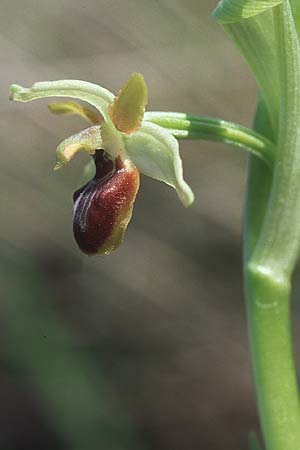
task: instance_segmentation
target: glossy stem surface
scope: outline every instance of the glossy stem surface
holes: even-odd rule
[[[145,112],[145,120],[150,121],[167,129],[178,139],[200,139],[226,143],[231,144],[239,148],[246,150],[265,161],[271,168],[273,164],[275,153],[275,148],[272,142],[262,135],[246,127],[220,119],[203,116],[198,116],[176,112]]]

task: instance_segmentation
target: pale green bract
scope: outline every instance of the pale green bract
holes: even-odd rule
[[[280,4],[284,0],[221,0],[214,11],[213,16],[218,22],[223,23],[231,23],[241,21],[239,20],[250,18],[262,13],[267,10]]]
[[[279,65],[277,51],[277,37],[274,24],[274,8],[282,4],[282,0],[221,0],[214,12],[213,16],[223,27],[227,33],[239,48],[243,56],[249,65],[255,77],[259,87],[261,95],[267,107],[271,122],[273,131],[273,138],[276,143],[278,133],[280,89],[279,84]],[[299,14],[299,0],[292,0],[293,12],[295,15]]]
[[[275,140],[278,128],[280,91],[279,84],[279,71],[277,54],[276,49],[276,36],[274,28],[274,21],[272,8],[261,14],[248,19],[233,23],[224,23],[223,27],[225,31],[236,44],[250,67],[256,79],[262,96],[267,106],[271,121]]]
[[[15,101],[28,102],[36,99],[50,97],[71,97],[87,102],[96,108],[101,114],[104,120],[103,124],[93,126],[65,140],[57,148],[57,163],[55,168],[59,168],[68,162],[78,151],[83,150],[92,155],[96,149],[103,148],[113,159],[119,154],[123,158],[130,158],[140,172],[155,179],[162,181],[174,188],[183,204],[188,207],[194,200],[194,196],[191,190],[183,178],[182,165],[177,141],[166,129],[143,120],[140,130],[127,134],[116,129],[109,114],[109,108],[115,98],[111,92],[95,84],[77,80],[62,80],[60,81],[35,83],[31,88],[27,89],[17,85],[12,85],[10,89],[11,93],[10,98]]]
[[[300,38],[300,1],[298,0],[290,0],[290,2],[292,10],[295,26],[298,34],[298,38]]]
[[[255,77],[259,87],[261,95],[267,107],[272,126],[273,136],[273,141],[277,141],[279,119],[280,99],[279,66],[279,61],[277,51],[277,46],[278,34],[275,30],[274,19],[274,7],[282,4],[284,0],[222,0],[214,11],[213,16],[223,27],[226,32],[236,44],[250,67]],[[299,39],[300,35],[300,0],[290,0],[294,23]]]

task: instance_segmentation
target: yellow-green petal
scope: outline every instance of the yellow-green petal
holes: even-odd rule
[[[142,122],[146,104],[147,104],[147,87],[143,76],[138,73],[133,73],[129,79],[125,84],[109,108],[109,114],[113,123],[118,130],[124,133],[128,134],[132,133],[140,128]]]
[[[48,106],[49,110],[54,114],[71,115],[78,115],[90,122],[94,124],[100,124],[103,120],[100,114],[76,102],[71,101],[67,102],[62,102],[50,103]]]

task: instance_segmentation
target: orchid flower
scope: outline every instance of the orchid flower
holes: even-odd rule
[[[172,186],[185,206],[189,206],[193,201],[194,196],[190,188],[183,179],[182,167],[177,140],[165,129],[153,123],[143,120],[147,97],[147,87],[142,75],[134,72],[116,97],[109,91],[95,84],[76,80],[65,80],[36,83],[29,89],[13,84],[10,89],[12,100],[26,102],[45,97],[66,97],[79,99],[92,105],[97,111],[91,110],[75,102],[56,103],[49,105],[50,111],[57,114],[77,114],[88,120],[93,125],[66,139],[57,147],[55,170],[63,167],[80,151],[86,151],[91,157],[91,162],[85,170],[88,174],[86,184],[74,193],[74,203],[73,228],[75,238],[81,250],[87,254],[109,254],[122,243],[125,231],[131,218],[133,206],[139,186],[139,172]]]

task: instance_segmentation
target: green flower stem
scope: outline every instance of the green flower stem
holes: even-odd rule
[[[299,403],[294,364],[291,346],[289,299],[290,291],[289,283],[285,283],[281,280],[276,280],[264,274],[251,272],[246,275],[246,288],[248,303],[248,317],[254,375],[257,393],[260,416],[265,443],[267,450],[300,450],[300,420]]]
[[[272,142],[263,136],[243,126],[232,123],[224,120],[202,116],[197,116],[183,113],[165,112],[145,112],[145,120],[150,121],[169,130],[177,139],[200,139],[227,143],[246,150],[262,159],[271,167],[274,162],[275,148]]]
[[[245,222],[245,278],[249,328],[254,374],[263,434],[267,450],[300,450],[300,419],[299,396],[291,344],[290,303],[290,280],[299,249],[300,231],[300,156],[299,152],[300,138],[298,123],[300,112],[300,88],[299,84],[300,62],[300,50],[289,2],[284,0],[283,4],[274,9],[274,20],[278,41],[280,72],[280,92],[281,104],[278,146],[271,188],[269,197],[270,180],[265,180],[261,193],[255,185],[263,181],[264,170],[258,163],[250,166]],[[254,220],[255,210],[255,203],[258,209],[258,218]],[[266,214],[261,214],[265,206]]]

